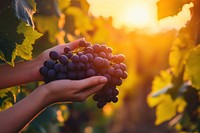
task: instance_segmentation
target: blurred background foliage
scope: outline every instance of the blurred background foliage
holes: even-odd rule
[[[89,3],[85,0],[35,0],[36,4],[36,12],[33,16],[33,21],[35,25],[35,30],[44,35],[35,41],[32,52],[32,59],[45,50],[56,45],[66,43],[77,39],[81,37],[85,37],[87,41],[93,44],[97,43],[109,45],[114,49],[114,53],[123,53],[126,57],[125,65],[127,65],[129,74],[128,78],[124,80],[122,86],[118,87],[120,91],[118,104],[108,104],[101,110],[97,108],[91,97],[83,103],[69,103],[58,105],[54,105],[49,107],[36,118],[29,126],[24,129],[23,133],[104,133],[131,133],[135,132],[142,133],[171,133],[179,131],[199,131],[199,90],[192,87],[199,88],[199,80],[193,87],[188,82],[190,78],[182,78],[185,71],[185,62],[188,57],[192,59],[187,66],[189,75],[200,72],[193,67],[194,62],[192,58],[199,59],[199,48],[196,48],[196,53],[189,55],[195,46],[199,43],[197,38],[195,45],[193,35],[197,33],[192,32],[195,26],[192,22],[185,31],[184,29],[179,31],[173,30],[152,34],[144,34],[137,31],[127,32],[126,28],[117,29],[113,27],[113,22],[112,18],[96,17],[89,13]],[[0,91],[0,96],[1,110],[8,108],[31,92],[43,82],[34,82],[5,89]],[[161,0],[158,4],[159,19],[176,14],[184,4],[190,2],[189,0],[184,2],[166,2],[166,0]],[[181,97],[178,97],[174,90],[183,86],[184,90],[181,94]],[[167,8],[171,11],[167,13],[162,9],[163,5],[168,7],[173,6],[173,10]],[[27,59],[22,56],[16,58],[16,60]],[[195,17],[193,21],[197,21],[198,16]],[[196,117],[193,121],[192,116]],[[186,105],[191,105],[191,108]]]

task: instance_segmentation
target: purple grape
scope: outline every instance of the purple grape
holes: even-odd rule
[[[120,69],[116,69],[118,70],[115,70],[115,76],[118,77],[122,77],[123,73],[124,72]]]
[[[82,70],[85,69],[86,66],[85,65],[83,62],[79,62],[76,66],[76,67],[78,70]]]
[[[108,67],[108,74],[112,76],[113,74],[114,76],[115,71],[114,67],[110,67],[109,69]]]
[[[103,67],[105,68],[109,67],[109,61],[106,59],[104,59],[104,62]]]
[[[120,63],[119,65],[121,70],[124,71],[126,71],[127,68],[125,64],[124,63]]]
[[[101,109],[102,108],[103,108],[106,103],[104,102],[99,102],[98,100],[97,107]]]
[[[46,76],[48,72],[48,68],[44,66],[42,67],[41,67],[39,71],[40,71],[40,75],[41,74],[44,76]]]
[[[106,95],[108,96],[112,94],[112,89],[108,87],[107,87],[103,90],[105,94]]]
[[[114,103],[118,102],[118,99],[115,95],[112,99],[113,104]]]
[[[90,62],[89,64],[88,61],[85,65],[85,69],[87,70],[87,69],[91,68]]]
[[[67,64],[68,62],[68,57],[64,55],[60,55],[59,60],[61,64]]]
[[[101,51],[106,52],[107,50],[107,46],[104,44],[100,46],[101,48],[100,47]]]
[[[81,40],[79,43],[79,46],[82,47],[87,47],[87,45],[85,41]]]
[[[82,55],[84,55],[83,52],[79,52],[76,54],[80,57]]]
[[[92,46],[93,50],[95,53],[99,53],[101,49],[101,46],[98,44],[96,44]]]
[[[119,62],[123,62],[125,60],[125,56],[123,54],[119,54],[117,55],[118,59]]]
[[[77,76],[76,72],[74,71],[69,71],[67,74],[67,78],[72,80],[76,80]]]
[[[93,55],[90,53],[89,53],[84,54],[88,57],[88,61],[92,61],[93,59]]]
[[[95,76],[96,72],[95,73],[94,69],[88,69],[86,72],[86,77],[88,77]]]
[[[122,84],[122,79],[119,78],[116,84],[117,86],[121,86]]]
[[[51,60],[48,60],[44,62],[44,66],[48,68],[48,69],[52,69],[54,66],[55,62]]]
[[[79,56],[77,55],[73,55],[71,58],[72,62],[74,63],[78,63],[79,61]]]
[[[99,57],[95,57],[93,62],[96,67],[102,67],[104,63],[104,62],[103,58]]]
[[[112,94],[116,96],[117,94],[118,96],[119,92],[116,88],[112,90]]]
[[[67,66],[69,70],[75,70],[76,69],[76,65],[72,62],[69,62]]]
[[[124,71],[121,77],[122,79],[126,79],[128,77],[128,73],[125,71]]]
[[[67,75],[63,73],[58,73],[56,77],[57,80],[64,79],[68,78],[67,77]]]
[[[96,93],[94,96],[93,94],[93,99],[94,101],[98,101],[99,99],[99,97]]]
[[[120,69],[120,68],[119,64],[115,64],[112,66],[116,69]]]
[[[99,55],[100,57],[105,58],[106,58],[106,53],[104,52],[100,52]]]
[[[85,47],[87,48],[84,50],[86,53],[93,53],[93,49],[90,45],[89,47]]]
[[[112,53],[113,49],[110,47],[108,47],[107,50],[108,53]]]
[[[62,65],[58,63],[54,65],[54,69],[57,73],[60,72],[60,68]]]
[[[113,54],[111,53],[106,53],[106,57],[109,61],[110,60],[113,58]]]
[[[80,61],[82,61],[84,63],[88,62],[88,57],[85,55],[81,55],[80,57]]]
[[[77,74],[77,79],[84,79],[86,75],[85,72],[86,71],[78,71]]]
[[[59,53],[55,51],[51,51],[49,54],[49,57],[53,60],[57,60],[59,57]]]
[[[73,54],[70,50],[67,55],[68,58],[70,58],[74,55]]]
[[[61,65],[60,68],[60,72],[65,73],[67,72],[67,65]]]
[[[54,69],[49,69],[51,70],[48,70],[47,76],[50,78],[54,78],[56,75],[56,73]]]
[[[64,49],[64,51],[67,55],[71,50],[72,49],[68,46],[67,45]]]

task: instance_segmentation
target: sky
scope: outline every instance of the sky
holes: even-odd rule
[[[186,23],[190,18],[190,13],[189,8],[193,6],[192,2],[191,4],[184,5],[181,12],[179,12],[177,16],[169,17],[165,18],[160,21],[157,20],[157,8],[156,4],[157,0],[86,0],[88,1],[90,5],[90,9],[89,10],[93,15],[98,17],[99,16],[107,17],[112,16],[113,18],[113,25],[117,28],[124,26],[128,27],[129,30],[139,29],[151,32],[158,32],[167,30],[176,28],[177,30],[184,26]]]

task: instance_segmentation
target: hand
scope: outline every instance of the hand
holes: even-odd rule
[[[89,96],[95,93],[101,89],[103,88],[103,87],[106,83],[108,81],[106,77],[100,76],[95,76],[81,80],[59,80],[53,81],[47,84],[40,86],[43,88],[37,88],[40,89],[45,89],[47,96],[47,105],[52,104],[58,102],[68,102],[70,101],[75,102],[79,102],[83,101]]]
[[[42,77],[40,73],[39,74],[39,70],[43,65],[44,61],[48,60],[49,58],[50,60],[49,55],[50,51],[56,51],[60,54],[63,54],[64,52],[64,48],[67,46],[69,46],[71,49],[72,50],[76,49],[79,45],[79,42],[83,40],[86,41],[84,40],[86,39],[82,38],[77,40],[76,41],[65,44],[61,44],[46,50],[42,53],[36,58],[33,61],[35,65],[34,64],[35,68],[34,66],[32,73],[34,77],[37,77],[34,79],[41,80],[42,80]]]

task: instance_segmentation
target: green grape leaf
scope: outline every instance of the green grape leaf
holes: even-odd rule
[[[189,79],[190,81],[191,79],[192,85],[193,87],[199,89],[200,89],[200,61],[199,63],[200,57],[200,46],[198,46],[192,50],[189,55],[186,65],[186,72]]]
[[[186,63],[186,61],[190,52],[194,47],[195,45],[193,44],[195,44],[193,40],[191,39],[190,38],[189,34],[184,30],[186,29],[182,29],[179,33],[179,36],[177,37],[173,43],[169,57],[169,63],[171,67],[172,72],[174,73],[175,77],[178,77],[182,72]]]
[[[17,18],[21,19],[31,26],[35,27],[34,26],[34,24],[32,18],[33,15],[36,11],[36,2],[35,4],[34,0],[14,0],[14,5],[15,11]]]
[[[43,33],[47,32],[48,34],[49,41],[52,43],[56,43],[56,36],[59,32],[58,25],[59,18],[55,16],[47,16],[41,15],[37,15],[35,16],[34,17],[34,21],[36,25],[37,30],[41,33]]]
[[[191,0],[160,0],[157,2],[157,6],[158,18],[159,20],[166,17],[171,16],[177,15],[181,10],[183,5],[191,2]]]
[[[74,20],[77,32],[79,29],[80,33],[81,33],[85,35],[85,33],[86,35],[88,30],[93,30],[93,27],[90,20],[87,15],[88,14],[84,14],[80,8],[76,7],[70,7],[66,10],[66,14],[69,15],[70,15],[74,16],[75,22]]]
[[[29,60],[32,58],[32,51],[33,49],[32,44],[34,44],[35,40],[41,37],[42,35],[42,34],[37,32],[37,31],[32,29],[32,27],[28,26],[25,22],[21,22],[18,26],[17,31],[19,34],[23,33],[25,37],[25,38],[22,43],[23,44],[17,44],[16,51],[17,56],[19,56],[24,59]]]
[[[23,42],[24,36],[25,35],[17,33],[17,27],[21,21],[16,18],[12,8],[13,7],[9,6],[0,12],[0,18],[4,21],[0,21],[0,55],[0,59],[4,60],[4,61],[9,63],[13,65],[15,63],[13,63],[16,52],[15,50],[16,46],[16,43],[21,44]]]

